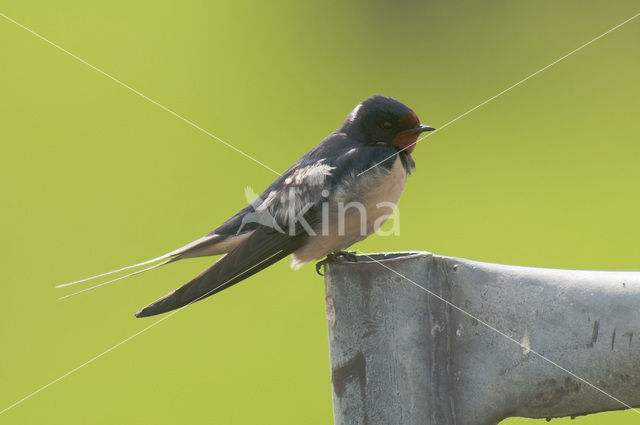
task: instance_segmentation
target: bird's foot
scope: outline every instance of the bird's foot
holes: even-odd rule
[[[339,251],[332,253],[335,259],[344,259],[351,262],[357,262],[357,252],[355,251]]]
[[[324,276],[321,270],[325,265],[325,264],[343,259],[353,262],[357,262],[357,256],[355,251],[337,251],[327,255],[325,259],[320,261],[316,263],[315,268],[316,266],[316,271],[319,275]]]

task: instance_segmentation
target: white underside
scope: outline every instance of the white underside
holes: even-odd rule
[[[292,255],[292,268],[297,269],[307,262],[324,258],[330,253],[343,250],[374,233],[389,218],[399,201],[405,185],[407,175],[401,160],[397,158],[390,172],[380,168],[371,170],[359,177],[354,177],[352,181],[347,181],[342,189],[337,190],[330,197],[328,204],[328,220],[324,227],[320,225],[315,229],[316,235],[310,237],[309,241]],[[357,208],[344,208],[351,202],[362,204],[366,212],[363,216]],[[344,225],[340,227],[340,214]],[[393,208],[388,207],[389,203],[393,204]]]

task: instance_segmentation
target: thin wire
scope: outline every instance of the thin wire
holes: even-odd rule
[[[396,156],[401,152],[413,146],[419,142],[435,134],[439,131],[485,105],[490,102],[530,79],[586,47],[615,30],[636,18],[640,15],[640,13],[638,13],[577,48],[561,57],[530,75],[521,80],[469,110],[455,118],[419,139],[415,142],[407,146],[358,174],[359,176],[376,167],[387,160]]]
[[[584,379],[534,350],[479,318],[461,308],[419,284],[415,282],[411,279],[391,268],[381,262],[362,252],[357,251],[362,255],[408,281],[419,288],[469,317],[477,321],[489,329],[513,342],[549,363],[605,395],[629,409],[631,409],[640,415],[640,411],[634,408],[628,404],[610,394]]]
[[[76,367],[54,380],[43,386],[19,400],[0,411],[0,415],[18,405],[77,371],[89,364],[105,355],[120,346],[176,314],[186,307],[200,300],[232,280],[244,274],[268,260],[282,252],[280,249],[279,251],[266,258],[242,272],[229,279],[201,296],[161,318],[155,322],[130,336],[113,346]]]
[[[120,80],[84,60],[55,43],[18,22],[0,11],[0,15],[4,18],[39,38],[52,46],[65,53],[94,70],[129,90],[179,119],[207,135],[215,139],[249,159],[278,175],[281,174],[250,155],[239,149],[215,135],[204,129],[198,125],[138,91]]]

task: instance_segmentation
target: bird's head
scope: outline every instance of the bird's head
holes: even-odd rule
[[[380,95],[375,95],[361,102],[348,116],[342,128],[346,132],[358,137],[367,144],[387,144],[410,153],[414,150],[415,143],[422,132],[435,130],[435,128],[421,124],[416,114],[408,107],[394,98]]]

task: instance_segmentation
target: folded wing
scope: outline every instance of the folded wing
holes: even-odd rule
[[[249,237],[229,253],[189,282],[137,312],[135,317],[146,317],[162,313],[182,307],[205,298],[223,290],[247,278],[290,254],[301,246],[307,237],[306,233],[291,235],[279,232],[272,228],[260,227],[253,232]]]

